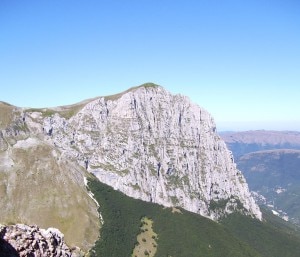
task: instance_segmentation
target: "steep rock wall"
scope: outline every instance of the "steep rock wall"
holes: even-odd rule
[[[71,160],[77,161],[81,165],[93,173],[103,182],[132,197],[168,206],[179,206],[190,211],[215,219],[237,210],[261,219],[261,212],[251,196],[246,182],[240,171],[236,168],[231,154],[217,133],[213,119],[207,111],[194,104],[185,96],[171,94],[161,87],[153,85],[148,85],[129,90],[123,94],[95,99],[83,106],[81,110],[68,119],[63,117],[59,112],[46,117],[37,112],[27,112],[26,120],[29,128],[32,132],[43,135],[44,140],[58,149]]]

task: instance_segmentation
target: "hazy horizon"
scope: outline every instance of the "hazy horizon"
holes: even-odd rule
[[[297,122],[291,121],[290,122],[284,121],[272,121],[266,122],[262,121],[236,122],[232,121],[234,122],[219,122],[221,123],[216,122],[218,132],[225,132],[230,131],[234,132],[247,131],[264,130],[273,131],[271,130],[278,131],[300,131],[300,123],[298,120]]]

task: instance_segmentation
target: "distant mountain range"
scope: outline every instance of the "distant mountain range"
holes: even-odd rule
[[[288,219],[300,225],[300,136],[300,132],[292,131],[246,131],[233,133],[235,132],[220,133],[223,138],[234,155],[237,166],[244,174],[251,190],[257,193],[256,198],[260,203],[265,205],[272,209],[274,213],[286,219]]]
[[[258,130],[253,131],[229,132],[221,132],[219,133],[229,148],[232,152],[235,158],[251,152],[259,151],[264,150],[287,149],[295,149],[300,150],[300,132],[296,131],[276,131]]]

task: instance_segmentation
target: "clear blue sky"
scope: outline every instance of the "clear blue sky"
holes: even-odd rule
[[[248,0],[199,0],[195,1],[157,0],[80,1],[72,0],[32,1],[0,0],[0,100],[19,106],[46,107],[69,104],[97,96],[114,94],[145,82],[153,82],[162,86],[173,93],[179,93],[189,96],[195,102],[209,111],[214,117],[219,130],[264,129],[279,129],[300,130],[300,0]]]

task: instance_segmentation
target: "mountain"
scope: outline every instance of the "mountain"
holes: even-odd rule
[[[281,149],[296,149],[300,150],[300,132],[296,131],[279,131],[257,130],[252,131],[230,132],[220,132],[221,137],[226,143],[228,147],[233,153],[234,157],[237,158],[242,155],[247,153],[264,150]]]
[[[261,220],[262,214],[251,195],[244,177],[236,167],[232,157],[224,142],[217,133],[213,119],[207,111],[190,101],[187,97],[180,95],[173,95],[160,86],[148,83],[116,95],[90,99],[74,105],[50,108],[19,108],[6,103],[0,103],[0,195],[1,223],[8,224],[20,223],[37,225],[41,227],[56,227],[64,233],[66,244],[78,246],[85,251],[90,248],[98,237],[99,228],[103,225],[101,211],[93,196],[86,188],[86,180],[92,173],[102,182],[131,197],[167,207],[178,207],[215,220],[219,220],[234,212],[238,212]]]
[[[37,134],[57,149],[64,155],[97,176],[99,180],[132,197],[168,206],[178,206],[210,218],[217,219],[223,215],[239,208],[249,214],[259,218],[261,214],[257,206],[251,197],[246,183],[242,175],[236,168],[232,158],[225,144],[217,134],[215,124],[208,112],[193,103],[185,96],[171,94],[161,87],[153,84],[146,84],[116,95],[94,99],[86,103],[69,118],[57,109],[48,110],[43,113],[31,110],[24,110],[25,121],[31,133]],[[210,208],[211,205],[217,205],[222,202],[222,208]]]
[[[286,219],[289,219],[295,223],[300,225],[300,201],[299,203],[300,190],[300,132],[286,131],[244,131],[246,132],[226,133],[220,133],[231,151],[232,150],[237,166],[244,174],[251,190],[255,192],[256,197],[259,203],[268,206],[276,214]]]

